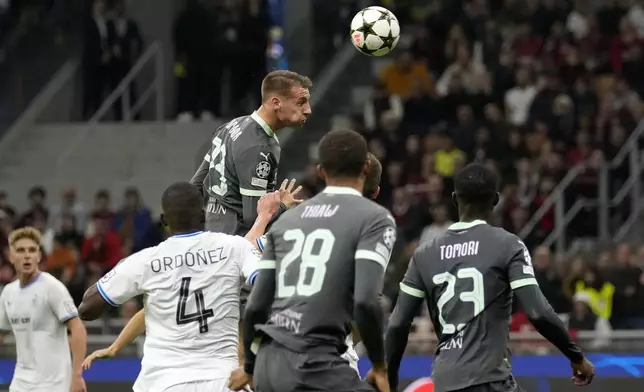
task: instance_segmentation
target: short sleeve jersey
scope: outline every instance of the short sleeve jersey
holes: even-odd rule
[[[251,115],[236,118],[218,128],[213,136],[211,147],[203,159],[209,163],[209,172],[204,182],[204,190],[222,205],[235,211],[239,217],[243,214],[242,196],[258,197],[276,188],[277,173],[281,150],[278,140],[273,131],[256,112]]]
[[[45,272],[41,272],[34,280],[23,287],[17,280],[7,285],[0,294],[0,329],[12,332],[16,341],[17,361],[15,372],[11,384],[11,390],[69,390],[71,381],[71,359],[66,322],[78,316],[77,310],[71,297],[65,286],[53,276]]]
[[[427,299],[430,316],[435,327],[439,342],[432,375],[434,382],[446,391],[463,389],[473,385],[503,380],[510,375],[509,355],[507,349],[513,295],[511,290],[528,285],[537,285],[529,253],[524,244],[514,235],[500,228],[493,227],[482,221],[452,224],[444,236],[439,237],[416,250],[400,287],[407,294]]]
[[[135,391],[162,390],[174,384],[221,377],[227,377],[237,364],[240,276],[250,284],[256,275],[260,254],[251,243],[242,237],[216,233],[199,232],[191,234],[173,236],[155,247],[145,249],[123,260],[97,283],[98,291],[109,304],[118,306],[138,295],[144,294],[146,333],[141,372],[135,385]]]
[[[332,347],[342,354],[346,349],[345,341],[350,332],[353,318],[354,299],[355,260],[360,259],[369,260],[386,268],[395,239],[395,223],[388,211],[349,187],[327,187],[322,193],[283,214],[267,234],[260,268],[276,269],[276,294],[268,323],[257,328],[276,341],[294,351],[303,352],[313,346],[325,346]],[[382,285],[381,281],[372,284]]]

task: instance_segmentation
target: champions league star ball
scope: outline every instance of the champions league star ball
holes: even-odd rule
[[[400,28],[399,23],[395,15],[385,8],[377,6],[371,6],[362,10],[356,14],[351,23],[350,31],[352,43],[358,50],[367,55],[372,56],[382,56],[388,53],[395,48],[400,37]]]

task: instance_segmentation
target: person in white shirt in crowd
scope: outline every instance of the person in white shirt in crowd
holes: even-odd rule
[[[78,316],[78,312],[66,287],[54,277],[48,273],[40,271],[39,266],[42,256],[40,246],[42,234],[34,227],[25,227],[14,231],[9,235],[10,257],[17,274],[17,279],[6,286],[0,295],[0,329],[4,335],[9,332],[13,333],[17,354],[17,362],[14,375],[9,388],[9,392],[86,392],[86,387],[82,375],[82,362],[85,356],[87,335],[85,327]],[[71,338],[67,337],[69,329]]]
[[[179,182],[170,186],[162,196],[162,221],[168,228],[172,236],[157,246],[145,249],[126,258],[86,291],[79,309],[81,320],[95,320],[111,306],[118,306],[137,296],[144,294],[146,337],[141,371],[133,387],[134,392],[161,391],[168,392],[225,391],[231,371],[239,366],[238,350],[239,295],[242,277],[250,284],[256,275],[260,254],[252,244],[263,231],[279,208],[279,192],[267,194],[258,202],[258,217],[251,231],[244,237],[204,231],[203,197],[195,186],[186,182]]]
[[[505,108],[508,121],[513,125],[518,126],[525,124],[528,118],[531,105],[538,91],[535,85],[531,82],[529,73],[527,69],[522,68],[517,71],[516,78],[516,86],[507,91],[505,95]]]

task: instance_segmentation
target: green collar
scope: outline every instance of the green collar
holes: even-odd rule
[[[270,137],[275,137],[276,139],[275,133],[267,123],[258,115],[257,111],[255,111],[251,114],[251,118],[260,125],[266,134]]]

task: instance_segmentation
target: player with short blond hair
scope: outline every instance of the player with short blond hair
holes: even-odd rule
[[[64,285],[49,273],[40,271],[39,266],[42,257],[40,248],[41,238],[40,232],[31,226],[12,231],[9,236],[10,258],[17,272],[17,279],[6,286],[0,295],[0,329],[5,333],[12,332],[16,342],[17,360],[15,372],[9,390],[13,392],[86,392],[85,382],[82,377],[82,362],[85,356],[87,334],[70,294]],[[71,340],[67,335],[68,328],[71,333]]]

